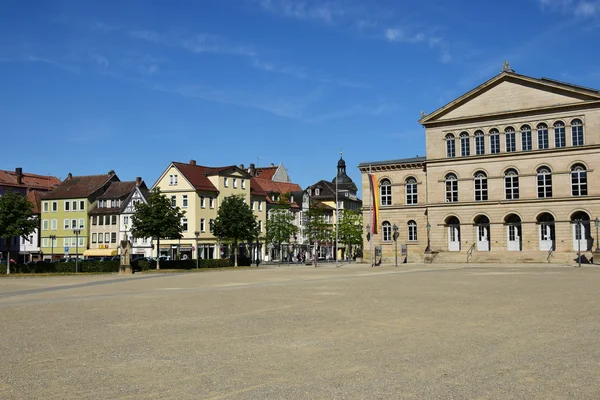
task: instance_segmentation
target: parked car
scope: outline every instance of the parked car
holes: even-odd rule
[[[1,259],[0,261],[0,265],[5,265],[7,264],[7,260],[5,259]],[[11,258],[10,261],[11,266],[12,264],[16,264],[15,260]]]
[[[74,257],[64,257],[66,258],[62,258],[55,262],[75,262],[76,260],[76,258]]]

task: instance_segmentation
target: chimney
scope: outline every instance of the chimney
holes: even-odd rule
[[[22,184],[23,173],[22,172],[22,168],[19,167],[15,169],[16,176],[17,182],[18,185]]]
[[[248,172],[250,176],[254,177],[256,174],[255,164],[253,163],[251,163],[249,167]]]
[[[244,164],[240,164],[240,169],[244,170]]]
[[[69,180],[72,179],[73,176],[72,173],[68,173],[67,179]]]
[[[270,164],[271,167],[275,167],[275,164],[273,163]]]
[[[192,159],[191,159],[189,163],[191,165],[195,166],[196,164],[196,160]]]
[[[138,186],[140,186],[142,182],[142,178],[140,177],[136,177],[136,186],[140,187]]]
[[[112,176],[116,174],[114,170],[110,170],[108,173],[109,176]]]

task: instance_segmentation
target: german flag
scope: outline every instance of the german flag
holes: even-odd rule
[[[379,198],[377,190],[377,182],[376,177],[372,174],[368,174],[368,177],[370,185],[371,196],[372,206],[371,210],[372,214],[371,222],[371,234],[378,234],[378,223],[379,205],[379,201],[378,203]]]

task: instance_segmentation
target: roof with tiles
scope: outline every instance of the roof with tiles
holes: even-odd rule
[[[99,199],[117,199],[127,197],[133,190],[136,186],[136,181],[127,181],[125,182],[112,182],[106,191],[102,195],[97,198]]]
[[[18,173],[21,169],[14,171],[0,170],[0,186],[23,187],[33,190],[51,191],[61,183],[57,177],[40,175],[24,172],[21,173],[21,183],[19,183]]]
[[[33,205],[33,209],[32,210],[34,214],[40,214],[41,212],[41,200],[42,194],[37,190],[33,190],[28,192],[26,196],[28,201]]]
[[[218,192],[217,188],[213,184],[207,176],[207,174],[214,173],[216,168],[179,162],[173,162],[173,164],[184,176],[196,190],[203,190],[207,191]],[[229,167],[221,167],[223,170]]]
[[[101,175],[77,176],[71,176],[71,175],[56,187],[53,191],[45,195],[43,199],[58,199],[81,198],[87,198],[96,192],[111,180],[118,181],[116,174],[103,174]]]

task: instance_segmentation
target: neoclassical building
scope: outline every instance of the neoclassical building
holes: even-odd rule
[[[419,121],[426,130],[426,157],[360,163],[364,194],[364,226],[376,220],[377,233],[365,236],[364,248],[368,260],[370,244],[381,249],[384,262],[394,260],[394,224],[398,233],[398,243],[408,247],[408,261],[418,261],[426,258],[435,262],[512,262],[560,262],[575,261],[579,249],[588,260],[597,246],[596,228],[600,214],[600,179],[597,172],[600,165],[600,91],[545,78],[538,79],[517,74],[506,64],[500,74],[430,114],[423,113]],[[374,178],[377,203],[373,204],[369,191],[369,170]],[[371,205],[378,205],[378,214],[371,219]]]

